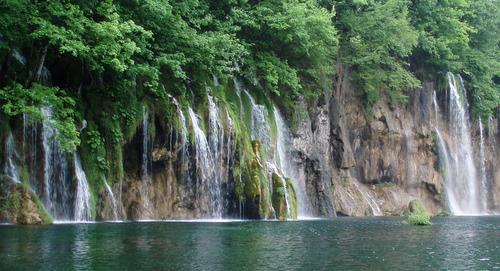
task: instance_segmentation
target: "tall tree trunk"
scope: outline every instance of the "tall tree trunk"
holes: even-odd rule
[[[39,82],[40,81],[43,68],[49,45],[48,41],[45,46],[43,48],[39,63],[35,76],[34,80],[35,82]]]

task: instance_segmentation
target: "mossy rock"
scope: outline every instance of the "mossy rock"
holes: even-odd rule
[[[276,213],[276,217],[280,220],[293,219],[297,219],[297,204],[296,193],[294,188],[289,178],[282,179],[282,177],[275,173],[272,174],[273,188],[272,202]],[[288,194],[288,203],[289,211],[286,205],[287,196],[285,190]],[[287,185],[285,189],[284,183]]]
[[[413,199],[409,204],[408,209],[409,213],[407,215],[406,220],[409,224],[414,225],[422,226],[427,225],[431,225],[431,215],[425,208],[421,201],[417,199]]]
[[[258,213],[258,218],[269,218],[273,216],[271,198],[269,191],[269,186],[268,179],[261,161],[262,161],[260,148],[261,148],[260,142],[256,141],[252,141],[252,152],[250,155],[250,160],[247,160],[247,165],[243,176],[245,201],[251,205],[253,210],[249,210],[248,213]]]
[[[52,224],[52,219],[35,193],[34,193],[24,184],[11,184],[9,189],[4,193],[0,199],[0,207],[2,216],[10,222],[16,224],[23,224],[27,225],[38,224]]]

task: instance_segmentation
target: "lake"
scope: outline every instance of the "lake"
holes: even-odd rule
[[[270,221],[196,222],[142,222],[78,224],[63,224],[44,226],[24,226],[0,225],[0,269],[5,270],[121,270],[223,270],[416,270],[485,270],[500,269],[500,217],[447,217],[433,219],[433,226],[418,227],[402,223],[402,218],[338,218],[330,220],[313,220],[286,222]]]

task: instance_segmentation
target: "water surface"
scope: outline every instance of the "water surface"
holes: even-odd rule
[[[418,227],[402,224],[400,218],[339,218],[332,220],[320,220],[289,222],[246,221],[223,223],[197,222],[159,222],[70,224],[43,226],[0,226],[0,269],[5,270],[121,270],[223,270],[400,270],[491,270],[500,268],[500,217],[451,217],[434,219],[434,225],[429,227]]]

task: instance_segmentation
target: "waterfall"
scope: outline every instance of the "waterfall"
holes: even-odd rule
[[[118,218],[117,203],[113,192],[111,188],[107,182],[105,178],[103,178],[106,191],[110,200],[111,205],[113,214],[113,218],[114,220],[118,220]]]
[[[457,200],[453,191],[453,175],[450,158],[451,153],[450,155],[447,145],[440,132],[436,126],[435,131],[437,139],[438,154],[439,162],[440,172],[443,176],[444,180],[444,184],[448,205],[448,207],[453,214],[457,214],[460,209],[460,207],[457,202]]]
[[[80,157],[77,153],[74,153],[75,173],[77,181],[77,185],[75,198],[74,215],[74,221],[87,221],[91,220],[90,199],[90,191],[86,176],[81,164]]]
[[[276,122],[277,133],[276,142],[277,158],[278,164],[285,176],[289,177],[295,188],[298,204],[298,215],[304,217],[311,215],[311,208],[309,199],[306,190],[305,180],[299,177],[297,170],[297,166],[292,159],[291,147],[293,143],[291,134],[281,114],[275,105],[273,108],[275,122]]]
[[[16,156],[17,158],[16,148],[12,133],[9,133],[5,145],[5,159],[4,171],[5,175],[9,177],[14,183],[21,183],[19,172],[16,165]]]
[[[33,117],[27,113],[23,113],[23,152],[25,156],[25,162],[28,167],[29,177],[29,183],[31,187],[34,191],[38,190],[38,179],[36,175],[38,170],[37,166],[38,134],[38,126]]]
[[[484,130],[482,122],[480,118],[479,117],[479,121],[480,141],[480,158],[479,156],[480,162],[479,160],[480,164],[481,192],[481,206],[483,210],[487,210],[488,206],[488,183],[486,167],[485,152]]]
[[[455,199],[459,200],[456,205],[458,208],[454,210],[454,214],[464,215],[479,214],[485,210],[480,208],[480,196],[478,192],[478,184],[476,170],[473,159],[472,142],[470,132],[470,125],[468,115],[468,106],[467,102],[466,91],[463,85],[463,79],[459,77],[460,82],[457,82],[453,74],[447,73],[450,92],[449,114],[450,128],[450,135],[454,138],[453,147],[454,155],[452,161],[454,169],[453,184],[453,188],[452,192]]]
[[[360,193],[364,200],[368,205],[370,208],[372,212],[373,216],[382,216],[383,214],[380,208],[375,200],[370,194],[365,192],[357,183],[357,181],[353,181],[353,183],[356,188]]]
[[[71,184],[71,180],[68,175],[68,167],[66,154],[61,149],[55,137],[57,136],[58,131],[54,128],[53,119],[53,113],[51,108],[47,107],[43,107],[41,110],[42,115],[44,118],[42,124],[42,141],[44,157],[44,174],[41,198],[46,208],[55,220],[67,220],[71,219],[72,202],[70,190]]]
[[[242,98],[241,96],[242,86],[241,82],[239,81],[235,78],[233,78],[233,80],[236,91],[237,96],[238,96],[240,108],[240,118],[243,119],[244,113]]]
[[[254,99],[246,89],[243,89],[244,92],[249,99],[251,103],[252,107],[252,120],[251,124],[250,131],[251,140],[259,140],[264,148],[264,150],[268,158],[273,158],[269,156],[274,153],[270,151],[273,149],[271,145],[271,128],[266,118],[267,111],[264,105],[260,105],[256,103]]]
[[[228,129],[227,142],[226,146],[227,150],[226,159],[227,159],[226,164],[226,174],[228,181],[230,177],[230,171],[232,152],[232,145],[234,144],[233,140],[234,134],[234,126],[233,121],[229,114],[229,111],[226,111],[226,116]]]
[[[150,171],[149,172],[150,166],[150,156],[149,149],[150,151],[149,132],[149,115],[147,107],[143,107],[142,130],[142,154],[141,175],[142,183],[141,194],[142,200],[144,205],[145,211],[149,213],[151,212],[150,208],[150,204],[149,186],[151,182]]]
[[[181,143],[184,149],[187,142],[188,130],[187,131],[186,119],[181,107],[177,100],[172,96],[168,94],[167,94],[172,100],[176,108],[176,113],[178,114],[180,122],[181,128]]]
[[[213,174],[213,179],[209,185],[209,189],[211,196],[213,206],[212,209],[212,216],[220,218],[222,215],[223,200],[222,198],[221,185],[225,177],[223,169],[225,166],[225,162],[223,149],[224,145],[224,130],[221,124],[219,113],[219,110],[212,96],[208,95],[209,116],[208,127],[208,140],[212,156],[214,169]]]
[[[208,208],[209,215],[213,218],[220,218],[222,215],[220,193],[220,187],[217,178],[213,179],[214,170],[216,170],[209,143],[205,134],[199,124],[199,118],[193,110],[194,109],[190,108],[188,109],[195,138],[195,149],[196,173],[196,185],[198,193],[198,198],[201,198],[203,206],[199,206]],[[202,197],[204,195],[208,195],[208,198]],[[212,144],[214,144],[215,139],[213,139]],[[213,126],[212,129],[216,129]]]

